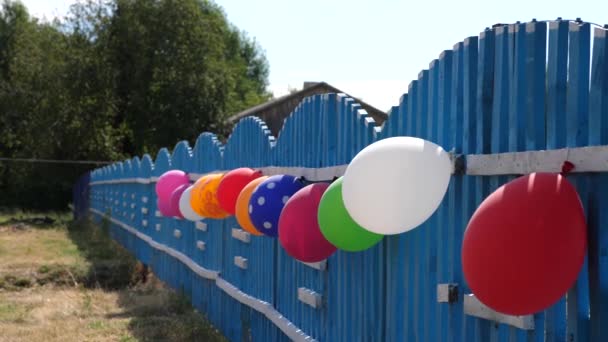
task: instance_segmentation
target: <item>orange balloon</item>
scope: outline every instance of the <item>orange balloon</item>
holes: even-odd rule
[[[201,216],[206,217],[203,213],[204,203],[202,202],[201,191],[203,186],[209,181],[210,181],[213,176],[218,174],[208,174],[200,178],[193,184],[193,188],[191,193],[190,204],[192,208],[197,214]]]
[[[191,202],[193,208],[198,214],[199,210],[202,216],[215,219],[222,219],[231,215],[225,211],[220,207],[217,195],[217,190],[224,174],[212,174],[209,178],[204,180],[201,184],[200,188],[197,192],[193,188]],[[193,200],[196,204],[192,204]]]
[[[252,181],[246,185],[240,193],[237,199],[236,204],[236,217],[237,221],[242,228],[248,232],[254,235],[264,235],[256,229],[250,219],[249,212],[249,204],[250,198],[253,192],[257,187],[257,186],[268,178],[268,176],[262,176]]]

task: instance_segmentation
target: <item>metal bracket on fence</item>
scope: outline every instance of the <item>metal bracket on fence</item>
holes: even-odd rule
[[[158,210],[156,210],[155,213],[155,217],[162,217],[162,213]]]
[[[242,269],[247,269],[248,267],[248,261],[247,259],[240,256],[235,256],[234,259],[234,264],[238,267]]]
[[[134,209],[135,209],[136,205],[134,202],[132,205],[131,203],[131,208]]]
[[[142,220],[142,226],[147,227],[148,223],[148,221],[146,220]]]
[[[323,260],[323,261],[311,263],[302,262],[302,264],[306,265],[307,266],[321,271],[325,271],[327,268],[327,260]]]
[[[134,220],[135,216],[135,214],[131,214],[131,218],[130,216],[131,220]]]
[[[148,214],[149,211],[148,208],[144,207],[142,208],[141,209],[141,213],[144,214]]]
[[[251,234],[241,229],[237,228],[233,228],[232,231],[232,237],[243,242],[244,243],[250,243],[251,235]]]
[[[155,227],[156,231],[161,231],[161,224],[156,224]]]
[[[195,226],[197,230],[206,231],[207,231],[207,224],[203,222],[199,221],[200,222],[196,222]]]
[[[182,234],[180,230],[179,229],[175,229],[173,233],[174,237],[177,238],[181,238]]]
[[[206,246],[205,242],[201,241],[197,241],[196,244],[197,249],[202,250],[200,251],[204,251],[206,247]]]
[[[132,194],[131,197],[131,199],[135,199],[136,195],[134,194]]]
[[[454,303],[458,301],[458,284],[437,284],[437,301],[440,303]]]
[[[321,294],[317,293],[316,292],[306,288],[302,287],[298,288],[298,300],[314,308],[320,308],[322,304],[322,298]]]
[[[468,294],[464,296],[464,311],[465,315],[472,316],[510,325],[525,330],[534,330],[535,326],[534,323],[534,315],[516,316],[503,314],[493,310],[482,303],[472,294]]]
[[[147,196],[143,196],[141,199],[143,203],[147,203],[148,201],[148,197]]]
[[[461,175],[466,173],[466,160],[464,155],[460,154],[456,154],[455,151],[451,151],[453,152],[450,152],[450,157],[452,162],[453,172],[451,172],[455,175]]]

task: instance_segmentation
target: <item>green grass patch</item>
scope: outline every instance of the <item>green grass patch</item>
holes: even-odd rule
[[[106,328],[107,324],[102,321],[98,320],[96,320],[89,323],[88,326],[89,329],[98,330],[102,330]]]
[[[137,342],[137,338],[136,340],[135,338],[131,336],[125,335],[126,336],[122,336],[119,341],[122,342]]]
[[[64,239],[56,238],[49,238],[42,241],[43,246],[53,251],[56,255],[63,256],[72,257],[79,256],[80,252],[78,248],[72,241]]]
[[[10,303],[0,303],[0,323],[23,323],[27,321],[29,314],[36,306],[32,304],[18,304],[8,302]]]

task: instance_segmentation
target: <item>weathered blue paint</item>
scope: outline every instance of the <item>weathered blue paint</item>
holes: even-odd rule
[[[578,190],[587,215],[589,230],[589,252],[583,269],[569,294],[545,312],[534,315],[535,329],[530,332],[463,314],[463,295],[470,292],[462,272],[460,255],[463,232],[474,210],[489,193],[515,176],[480,176],[454,175],[443,203],[427,222],[414,231],[386,238],[368,251],[357,253],[337,252],[328,259],[327,270],[316,270],[289,257],[275,239],[252,236],[249,244],[231,237],[231,230],[239,227],[235,219],[205,220],[207,230],[198,230],[192,222],[156,216],[155,183],[88,184],[94,181],[125,179],[148,180],[174,168],[200,174],[246,166],[251,167],[279,166],[316,168],[347,164],[360,150],[376,140],[403,135],[427,138],[458,154],[495,153],[608,144],[608,40],[605,29],[595,28],[591,50],[591,26],[585,23],[560,21],[521,23],[487,29],[477,37],[470,37],[442,54],[410,84],[409,89],[390,110],[388,119],[379,130],[356,101],[342,94],[324,94],[305,99],[285,121],[279,136],[274,138],[260,118],[241,119],[224,145],[211,133],[202,133],[191,150],[187,142],[179,142],[171,152],[162,148],[153,160],[147,155],[102,167],[80,178],[74,188],[74,216],[83,217],[89,208],[99,210],[151,237],[155,241],[181,252],[204,268],[219,271],[222,278],[249,295],[270,304],[296,326],[318,341],[608,341],[608,196],[608,176],[603,174],[567,175]],[[227,295],[213,280],[200,278],[173,257],[158,251],[112,222],[109,233],[173,288],[183,292],[231,341],[288,341],[288,337],[263,314]],[[436,286],[445,282],[460,285],[457,303],[437,303]],[[297,290],[300,286],[322,294],[322,306],[315,309],[297,299]],[[236,256],[248,259],[248,269],[242,269],[233,264]],[[196,247],[197,240],[206,243],[203,251]],[[173,235],[176,228],[183,234],[178,239]]]

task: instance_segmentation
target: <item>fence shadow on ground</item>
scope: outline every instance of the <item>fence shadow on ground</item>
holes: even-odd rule
[[[90,265],[86,274],[81,279],[83,286],[115,291],[118,295],[117,304],[123,309],[119,312],[107,314],[105,319],[129,319],[128,329],[136,341],[226,341],[219,332],[199,313],[191,305],[189,299],[171,290],[156,278],[151,271],[140,263],[110,236],[110,223],[105,219],[98,225],[85,217],[69,224],[69,236]]]

